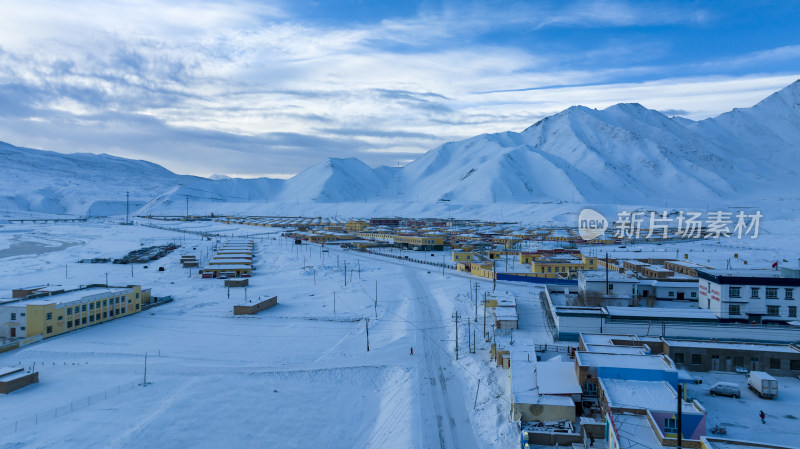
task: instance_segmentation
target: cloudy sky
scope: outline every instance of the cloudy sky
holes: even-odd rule
[[[328,157],[358,157],[373,166],[402,164],[445,142],[487,132],[520,131],[543,117],[577,104],[600,108],[619,102],[638,102],[668,114],[700,119],[737,107],[747,107],[800,76],[800,2],[723,1],[577,1],[329,1],[161,1],[2,0],[0,16],[0,142],[55,151],[105,153],[153,161],[181,174],[286,177]]]

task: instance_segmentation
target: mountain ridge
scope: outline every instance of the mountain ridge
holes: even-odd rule
[[[69,155],[43,150],[33,150],[0,143],[0,157],[6,177],[0,184],[0,208],[57,213],[117,213],[125,191],[138,203],[147,202],[140,212],[167,211],[183,203],[185,198],[213,204],[255,202],[288,203],[312,202],[316,203],[410,201],[435,202],[443,200],[466,203],[558,201],[641,204],[686,203],[780,195],[780,189],[800,174],[800,79],[747,108],[739,108],[699,121],[669,116],[636,103],[619,103],[600,110],[577,105],[542,119],[520,132],[508,131],[480,135],[440,145],[402,167],[369,167],[357,158],[328,157],[288,179],[255,178],[251,179],[229,178],[215,174],[214,179],[178,175],[154,163],[103,154],[74,153]],[[90,185],[104,183],[102,190]]]

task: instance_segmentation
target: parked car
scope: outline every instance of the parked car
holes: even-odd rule
[[[718,382],[712,386],[709,393],[713,396],[717,395],[722,396],[727,396],[737,398],[741,397],[741,392],[738,384],[729,382]]]
[[[748,387],[761,397],[771,399],[778,396],[778,381],[768,373],[759,371],[751,371],[748,375]]]

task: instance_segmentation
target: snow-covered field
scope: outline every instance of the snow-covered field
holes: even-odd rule
[[[203,223],[181,223],[185,229],[221,232],[227,235],[252,235],[256,240],[255,272],[246,294],[250,298],[277,294],[279,305],[252,317],[232,317],[232,305],[244,302],[245,290],[231,288],[230,297],[221,280],[201,279],[178,264],[179,253],[195,248],[204,260],[210,243],[193,234],[91,220],[87,223],[4,225],[0,230],[0,252],[27,241],[30,252],[6,252],[0,260],[0,297],[10,297],[11,288],[46,283],[73,286],[107,281],[112,285],[140,284],[157,296],[174,295],[175,301],[134,315],[73,332],[0,355],[0,365],[37,365],[41,382],[0,398],[0,447],[397,447],[509,447],[518,443],[514,424],[508,423],[508,374],[489,361],[488,344],[480,336],[476,354],[468,354],[466,318],[459,325],[460,358],[456,361],[454,310],[467,317],[475,313],[469,294],[470,280],[459,273],[443,274],[426,266],[334,249],[324,254],[319,246],[295,246],[277,236],[275,229]],[[141,265],[75,263],[82,258],[120,257],[134,248],[174,241],[184,247],[145,268]],[[516,295],[530,309],[531,329],[541,338],[549,338],[544,326],[534,327],[542,315],[532,287],[498,283],[500,294]],[[492,283],[478,281],[481,296]],[[142,388],[146,353],[148,385]],[[367,349],[366,318],[369,322],[369,353]],[[344,261],[349,273],[345,287]]]

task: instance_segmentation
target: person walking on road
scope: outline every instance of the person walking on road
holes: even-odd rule
[[[759,416],[762,422],[762,424],[765,424],[765,414],[763,410],[761,410],[759,414]]]
[[[411,347],[410,350],[410,354],[412,357],[414,353],[413,352],[413,347]]]

